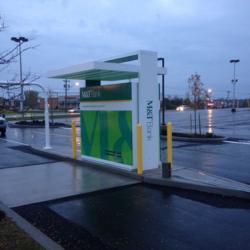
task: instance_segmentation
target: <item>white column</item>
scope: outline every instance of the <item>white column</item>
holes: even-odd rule
[[[159,92],[157,78],[157,53],[148,51],[139,51],[139,62],[140,66],[139,79],[139,121],[142,126],[142,148],[143,166],[143,170],[153,169],[158,167],[160,162],[160,143],[159,139],[160,135],[159,126],[159,113],[160,107]]]
[[[49,132],[50,134],[49,127],[49,119],[48,104],[48,98],[47,93],[48,92],[44,91],[45,95],[45,105],[44,103],[45,107],[44,113],[45,123],[45,145],[44,149],[51,149],[50,142],[50,136]]]

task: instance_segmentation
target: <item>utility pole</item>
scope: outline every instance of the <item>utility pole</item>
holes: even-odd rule
[[[62,80],[64,81],[64,86],[63,84],[65,91],[65,95],[64,108],[66,113],[67,109],[67,105],[68,107],[67,99],[68,95],[67,97],[68,93],[68,89],[70,88],[70,83],[69,85],[70,81],[68,79],[64,79],[66,80]]]
[[[231,111],[234,112],[236,112],[236,92],[235,94],[236,90],[236,83],[238,82],[238,78],[237,80],[235,76],[235,71],[236,63],[240,62],[240,60],[238,59],[233,59],[229,61],[229,62],[234,64],[233,79],[232,78],[233,90],[233,106]]]
[[[18,47],[19,61],[20,78],[20,85],[21,89],[20,100],[20,112],[22,113],[22,117],[24,117],[24,94],[23,90],[24,86],[23,84],[22,69],[22,54],[21,45],[26,42],[28,42],[28,39],[24,37],[11,37],[11,41],[18,43]]]

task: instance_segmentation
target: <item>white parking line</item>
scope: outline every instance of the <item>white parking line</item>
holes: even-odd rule
[[[246,145],[250,145],[250,142],[243,142],[229,141],[223,141],[226,143],[237,144]]]
[[[0,138],[0,140],[2,140],[8,142],[17,144],[22,145],[29,146],[29,145],[24,143],[13,140]]]

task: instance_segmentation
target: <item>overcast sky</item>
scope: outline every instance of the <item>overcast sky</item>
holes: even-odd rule
[[[228,62],[231,58],[241,59],[236,71],[238,80],[237,93],[238,97],[250,97],[250,33],[249,29],[250,19],[250,1],[246,0],[146,0],[98,0],[94,1],[80,0],[1,0],[0,5],[0,13],[8,27],[5,31],[0,33],[0,52],[11,48],[15,45],[10,40],[10,36],[24,36],[30,39],[29,45],[41,45],[34,50],[26,51],[23,55],[24,72],[30,71],[43,77],[38,81],[58,90],[62,90],[62,82],[57,80],[47,80],[46,73],[50,70],[134,51],[141,49],[157,51],[159,56],[166,57],[168,73],[166,80],[167,88],[167,94],[184,96],[187,89],[187,79],[193,73],[200,73],[202,81],[207,88],[213,88],[214,97],[226,97],[226,91],[232,89],[231,81],[233,74],[233,65]],[[1,80],[12,79],[13,75],[18,72],[18,61],[0,73]]]

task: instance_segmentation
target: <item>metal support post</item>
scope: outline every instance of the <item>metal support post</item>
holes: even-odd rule
[[[20,103],[20,110],[22,114],[22,117],[24,117],[24,93],[23,89],[24,89],[23,83],[22,72],[22,59],[21,52],[22,54],[21,49],[21,42],[20,40],[18,45],[19,51],[19,62],[20,78],[20,86],[21,90]]]
[[[165,76],[166,75],[162,74],[162,125],[165,125]],[[162,62],[162,66],[164,69],[165,65],[165,59],[163,58],[157,58],[159,59],[157,60]]]
[[[20,78],[20,86],[21,90],[20,103],[20,112],[22,113],[22,117],[24,117],[24,90],[23,92],[24,86],[22,74],[22,54],[21,45],[24,43],[29,41],[28,39],[22,36],[19,37],[11,37],[11,40],[17,43],[18,43],[19,62]]]
[[[172,167],[172,123],[169,122],[166,126],[167,144],[167,148],[166,153],[167,151],[166,160],[167,158],[166,162],[163,162],[162,165],[162,177],[164,178],[171,177]]]
[[[236,83],[239,81],[237,80],[235,75],[236,75],[235,71],[236,63],[240,62],[240,60],[238,59],[233,59],[228,62],[235,64],[234,65],[233,78],[232,82],[233,86],[233,103],[232,110],[230,111],[235,112],[236,112],[236,91],[235,87],[236,89]]]
[[[44,149],[51,149],[50,142],[49,126],[49,118],[48,103],[48,98],[47,93],[48,92],[44,91],[45,95],[45,115],[44,113],[45,119],[45,145]]]

